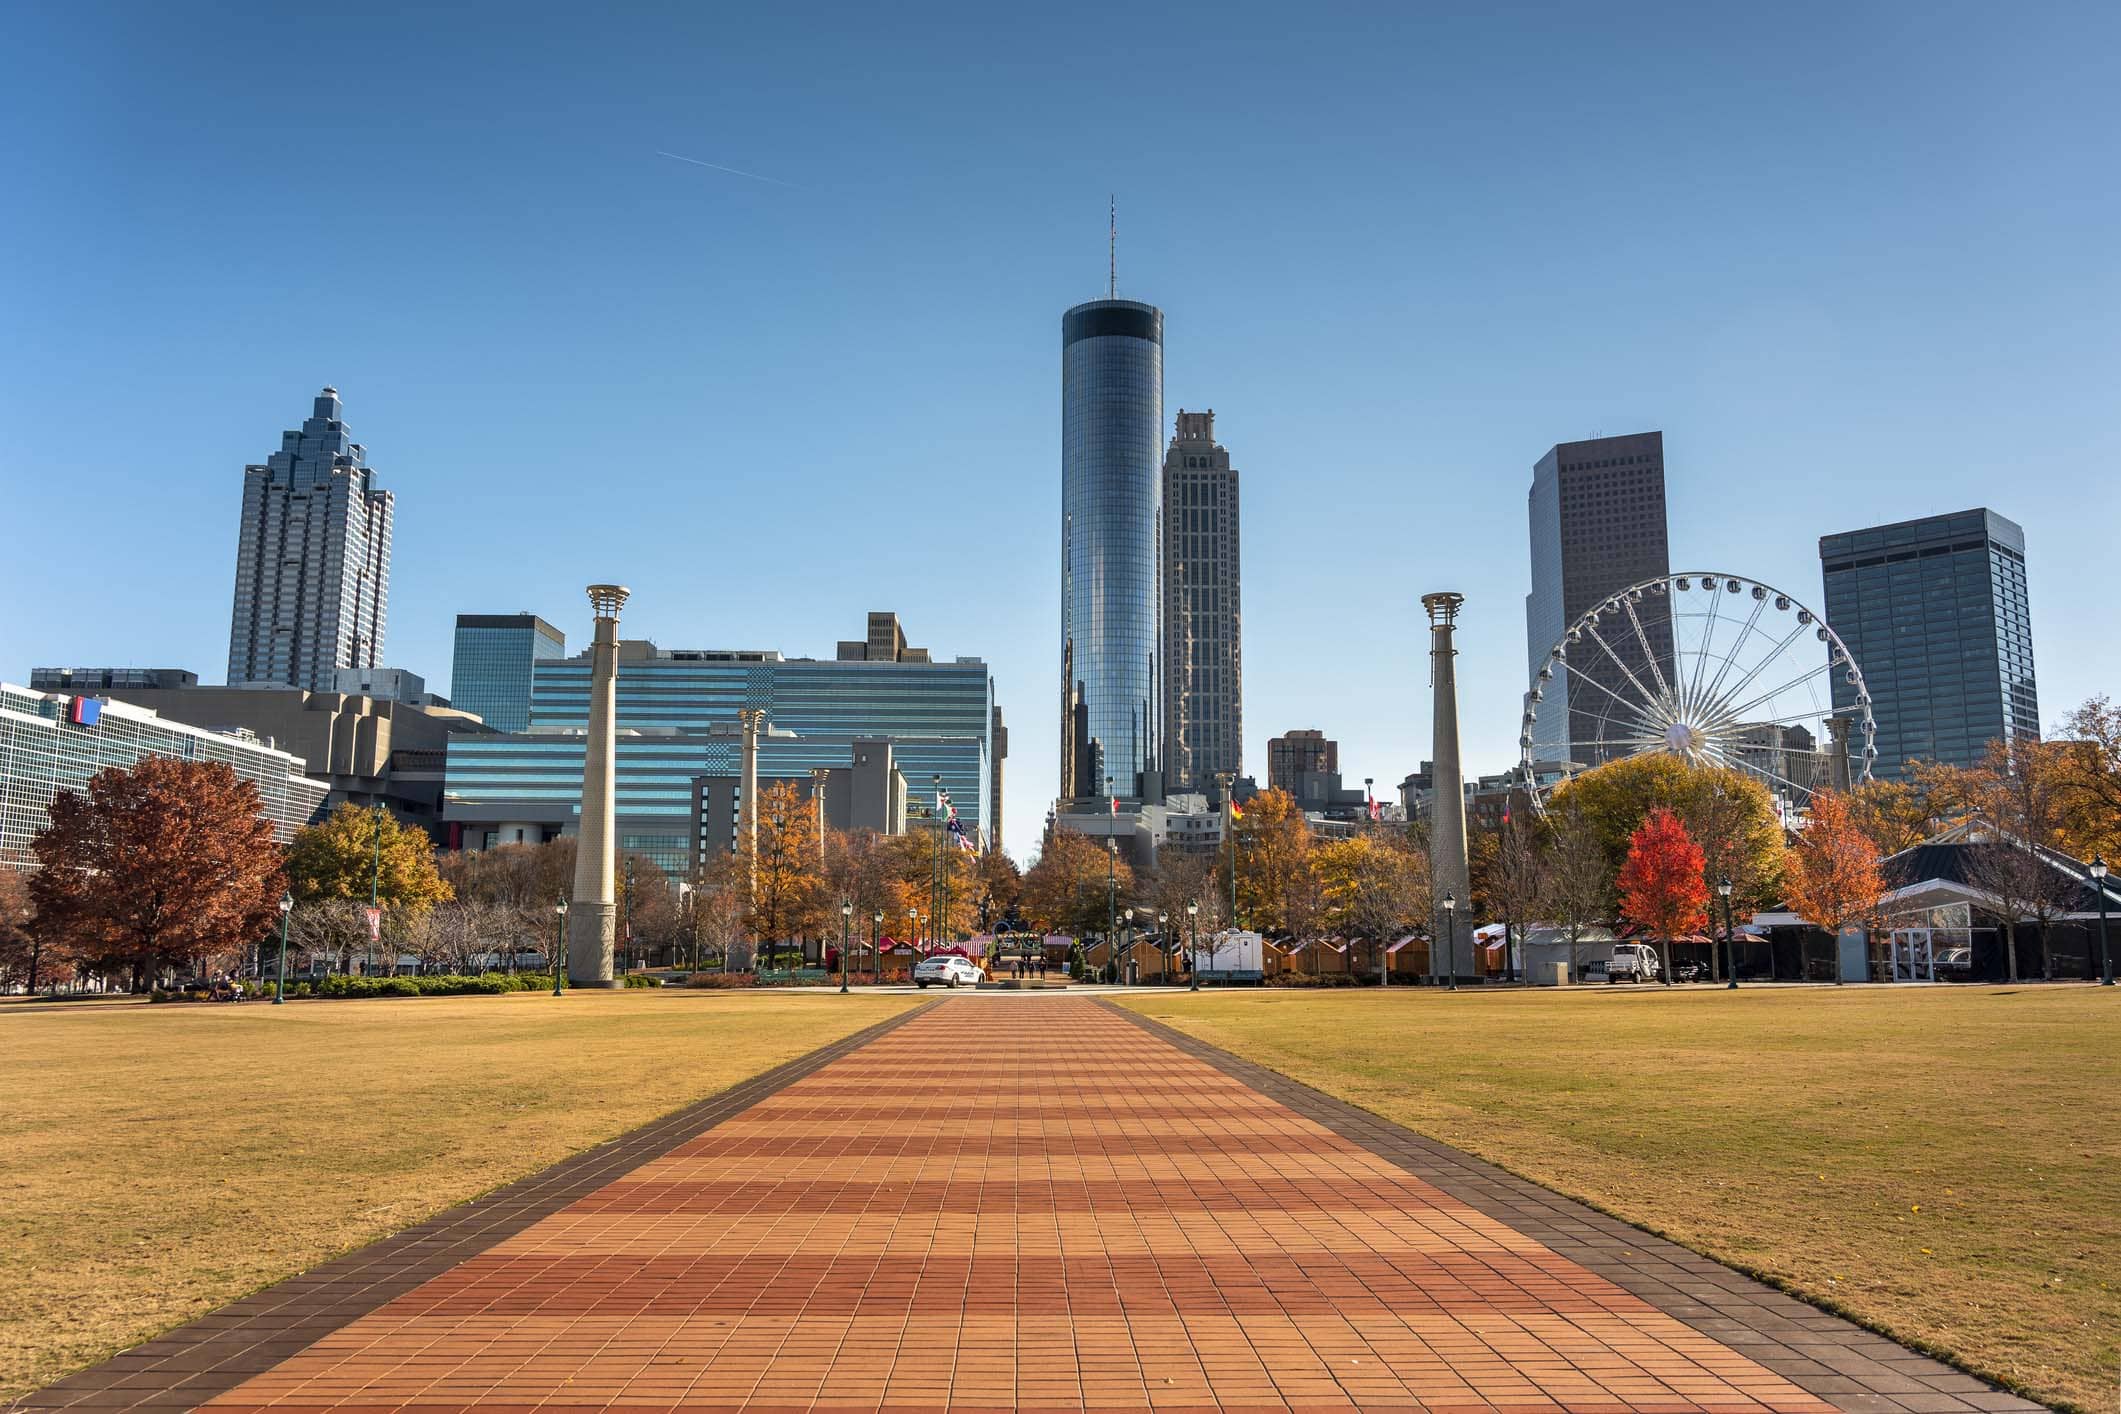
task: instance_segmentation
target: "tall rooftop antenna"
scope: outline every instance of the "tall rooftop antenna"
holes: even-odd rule
[[[1108,299],[1116,299],[1116,194],[1109,196],[1108,253],[1109,266],[1108,275]]]

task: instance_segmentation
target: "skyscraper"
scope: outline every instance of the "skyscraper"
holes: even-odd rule
[[[1062,796],[1078,800],[1114,796],[1135,801],[1160,799],[1160,557],[1163,315],[1152,305],[1107,298],[1073,307],[1063,317],[1062,572]]]
[[[1575,619],[1620,589],[1670,572],[1661,431],[1557,444],[1536,463],[1528,499],[1532,588],[1526,600],[1528,679]],[[1612,645],[1621,663],[1601,654],[1580,654],[1558,669],[1548,692],[1550,703],[1568,702],[1569,712],[1541,711],[1535,727],[1535,760],[1596,765],[1621,751],[1600,745],[1602,712],[1625,687],[1627,671],[1646,678],[1650,652],[1667,672],[1675,655],[1669,619],[1644,622],[1646,644],[1621,639]]]
[[[496,615],[460,614],[456,618],[451,681],[451,704],[460,710],[477,714],[488,725],[504,732],[523,732],[529,723],[535,661],[566,657],[565,634],[535,614],[517,613]]]
[[[1162,738],[1166,787],[1172,791],[1210,793],[1217,773],[1241,774],[1241,643],[1239,529],[1239,478],[1225,448],[1214,442],[1214,412],[1181,412],[1163,463],[1163,687],[1165,710]]]
[[[1969,766],[1980,759],[1989,741],[2010,737],[2037,739],[2040,728],[2027,590],[2024,533],[2017,524],[1983,507],[1821,537],[1825,618],[1849,649],[1870,693],[1876,725],[1874,775],[1898,779],[1912,760]],[[1836,710],[1854,706],[1854,686],[1838,676],[1833,685]]]
[[[332,691],[337,668],[381,666],[387,607],[394,497],[375,485],[362,445],[349,440],[336,388],[325,387],[299,430],[284,432],[281,451],[245,469],[227,677],[229,683],[278,683],[319,691]]]

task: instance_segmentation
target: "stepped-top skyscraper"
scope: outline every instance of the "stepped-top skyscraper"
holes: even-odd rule
[[[1163,675],[1165,722],[1162,739],[1166,790],[1211,794],[1218,773],[1241,774],[1241,641],[1238,473],[1231,467],[1229,452],[1214,440],[1214,412],[1181,412],[1164,460]]]
[[[1062,568],[1062,799],[1161,800],[1159,738],[1163,723],[1160,689],[1163,315],[1152,305],[1110,298],[1075,306],[1063,317]]]
[[[336,388],[324,387],[299,430],[284,432],[281,451],[245,469],[227,679],[229,683],[276,683],[327,692],[334,690],[338,668],[382,666],[391,548],[393,495],[376,487],[363,446],[350,440]]]
[[[1555,445],[1537,462],[1528,498],[1532,587],[1526,601],[1528,672],[1536,672],[1562,634],[1584,613],[1621,589],[1670,572],[1662,434],[1655,431]],[[1675,653],[1669,618],[1645,622],[1643,643],[1623,640],[1611,646],[1615,657],[1587,653],[1571,658],[1547,690],[1549,703],[1567,702],[1568,712],[1543,711],[1538,715],[1534,751],[1537,760],[1595,765],[1625,751],[1606,743],[1618,734],[1607,725],[1628,671],[1646,679],[1652,651],[1661,670],[1668,673]]]

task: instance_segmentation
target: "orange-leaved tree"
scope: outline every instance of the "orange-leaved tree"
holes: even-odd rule
[[[1234,860],[1237,873],[1237,915],[1240,926],[1304,936],[1317,924],[1321,901],[1312,867],[1312,841],[1305,816],[1295,798],[1286,790],[1268,789],[1244,803],[1234,826],[1235,848],[1222,852],[1225,868]]]
[[[50,823],[32,842],[40,867],[29,885],[44,941],[99,970],[126,967],[136,988],[164,968],[194,965],[262,940],[278,920],[277,904],[283,888],[282,857],[256,787],[222,764],[148,757],[129,768],[111,767],[90,778],[85,795],[61,790],[49,807]]]
[[[818,934],[826,921],[826,894],[816,807],[804,798],[793,781],[782,780],[760,790],[755,848],[743,853],[747,870],[748,902],[745,923],[754,940],[771,955],[782,944]]]
[[[1651,809],[1630,837],[1628,852],[1617,879],[1622,916],[1648,930],[1659,943],[1662,980],[1671,982],[1670,938],[1705,925],[1708,894],[1704,854],[1675,813],[1659,806]]]
[[[1880,851],[1871,833],[1846,796],[1834,791],[1819,791],[1810,801],[1808,821],[1788,859],[1784,885],[1785,900],[1791,913],[1836,936],[1844,927],[1872,920],[1885,887],[1880,868]]]

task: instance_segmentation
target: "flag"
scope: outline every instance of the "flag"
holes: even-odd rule
[[[1238,804],[1233,798],[1230,802],[1230,814],[1233,821],[1241,819],[1243,814],[1242,808]]]
[[[1112,817],[1116,818],[1118,811],[1118,798],[1114,796],[1110,798],[1110,813]]]
[[[971,852],[977,852],[977,846],[965,830],[963,825],[953,810],[948,821],[948,831],[954,844],[961,849]]]
[[[1381,803],[1373,797],[1368,802],[1369,819],[1374,822],[1382,821],[1382,808]]]

